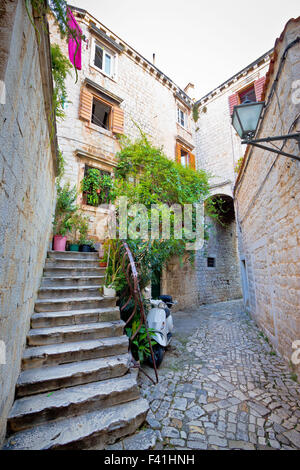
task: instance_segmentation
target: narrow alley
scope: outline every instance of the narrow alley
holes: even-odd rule
[[[202,307],[195,311],[174,313],[175,336],[159,370],[160,383],[154,387],[144,375],[140,374],[142,393],[149,401],[151,409],[148,414],[147,423],[155,431],[157,438],[154,449],[292,449],[300,449],[300,387],[293,379],[292,370],[278,357],[255,324],[244,312],[241,301],[231,301]],[[154,376],[153,371],[147,367],[146,372]],[[139,435],[139,443],[144,443]]]

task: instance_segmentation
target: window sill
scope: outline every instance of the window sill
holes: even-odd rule
[[[81,204],[81,209],[85,211],[92,212],[95,214],[99,213],[104,214],[110,214],[111,210],[100,206],[95,206],[89,205],[82,203]]]
[[[176,125],[177,123],[178,128],[184,131],[190,135],[192,136],[192,132],[187,128],[182,126],[181,124],[177,122]]]
[[[116,76],[111,76],[107,74],[102,70],[97,67],[93,64],[90,63],[90,67],[96,71],[100,73],[106,78],[108,78],[115,83],[116,83]]]
[[[111,131],[96,125],[91,122],[89,122],[86,126],[93,130],[101,134],[105,135],[109,137],[113,137],[113,133]]]

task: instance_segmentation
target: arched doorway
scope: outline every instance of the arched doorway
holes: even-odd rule
[[[196,261],[198,292],[198,303],[213,303],[237,299],[242,297],[239,260],[238,253],[235,213],[233,199],[229,194],[215,194],[206,202],[212,204],[217,214],[217,218],[213,218],[207,215],[205,216],[206,230],[209,237],[205,243],[203,249],[197,254]]]

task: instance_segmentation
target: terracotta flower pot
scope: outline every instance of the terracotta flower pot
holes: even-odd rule
[[[64,237],[60,235],[55,235],[54,238],[54,242],[53,247],[54,251],[64,251],[66,250],[66,246],[67,238],[65,235]]]
[[[104,261],[100,261],[99,263],[100,267],[107,267],[107,263]]]

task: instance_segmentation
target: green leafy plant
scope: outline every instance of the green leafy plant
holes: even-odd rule
[[[145,325],[142,325],[139,331],[133,340],[131,344],[132,345],[131,350],[133,355],[135,359],[140,361],[142,364],[151,354],[149,344],[147,336],[147,331]],[[137,316],[135,316],[131,324],[131,326],[125,329],[127,335],[130,339],[135,334],[140,324],[140,318]],[[153,346],[158,343],[152,339],[155,333],[155,329],[148,329],[148,334],[150,338],[151,344]]]
[[[52,72],[54,83],[53,101],[56,114],[56,117],[61,119],[65,118],[64,106],[67,101],[67,92],[65,82],[66,78],[72,67],[72,65],[68,58],[63,54],[58,44],[52,44],[51,47]]]
[[[195,123],[198,121],[199,117],[199,104],[198,106],[195,102],[192,109],[193,117],[193,119]]]
[[[54,234],[64,236],[72,229],[71,219],[73,215],[78,209],[76,202],[77,194],[76,187],[70,188],[70,184],[68,182],[62,187],[58,181],[57,186],[57,199],[55,212],[53,224],[54,230]]]
[[[244,157],[240,157],[237,162],[235,166],[234,167],[234,171],[237,175],[238,174],[242,165],[242,164]]]
[[[105,286],[111,288],[118,290],[122,287],[126,279],[125,275],[122,270],[122,244],[121,240],[115,239],[117,240],[107,240],[104,244],[104,254],[103,261],[106,261],[107,263],[105,278]]]
[[[152,145],[143,133],[139,139],[132,143],[127,137],[120,139],[121,151],[117,154],[118,164],[115,174],[115,189],[117,197],[122,196],[127,197],[128,205],[139,203],[146,207],[149,221],[151,218],[151,205],[164,203],[168,208],[174,204],[193,204],[205,199],[209,193],[208,175],[202,170],[198,171],[184,167],[167,158],[161,149]],[[139,239],[135,240],[129,239],[128,244],[134,255],[138,268],[142,288],[149,283],[151,276],[157,276],[167,262],[173,255],[177,255],[184,260],[186,240],[184,233],[181,240],[174,237],[174,214],[170,214],[171,228],[170,239],[164,240],[161,236],[159,239],[145,240]],[[194,253],[190,251],[186,258],[193,262]],[[193,227],[195,227],[195,212],[193,218]],[[128,224],[133,220],[128,216]]]
[[[97,206],[101,204],[107,204],[114,201],[115,197],[115,192],[113,178],[109,175],[103,174],[97,169],[89,168],[81,183],[81,188],[82,192],[86,195],[88,205]]]
[[[89,218],[81,213],[79,212],[75,212],[70,219],[71,229],[71,233],[70,240],[72,244],[77,244],[81,243],[81,240],[85,238],[87,234],[88,230],[88,226]]]
[[[80,39],[78,36],[78,31],[74,30],[69,27],[68,20],[68,4],[66,0],[25,0],[25,4],[27,13],[30,20],[34,28],[37,29],[34,23],[31,11],[31,7],[37,12],[43,27],[45,28],[45,24],[43,23],[43,19],[47,14],[51,13],[54,19],[55,24],[57,25],[60,33],[61,38],[67,40],[71,36],[75,40],[77,45],[75,53],[75,57],[78,52],[79,48],[79,40],[84,38],[84,34]],[[76,77],[77,82],[78,75],[76,67],[74,66]]]
[[[63,156],[63,154],[60,148],[58,148],[57,157],[57,181],[59,182],[64,174],[65,168],[65,160]]]

